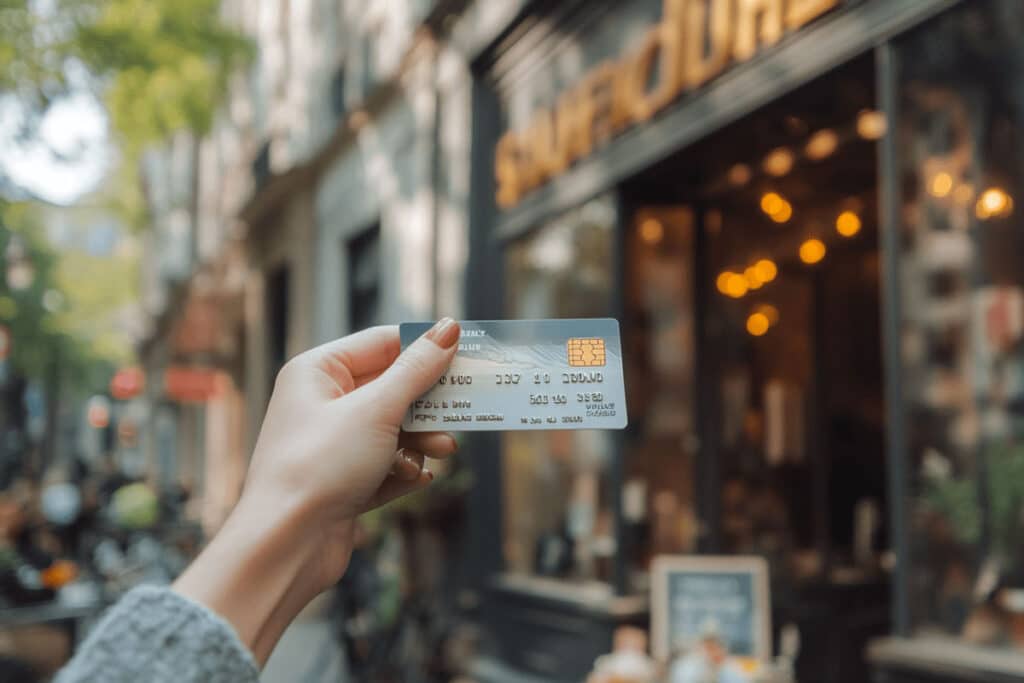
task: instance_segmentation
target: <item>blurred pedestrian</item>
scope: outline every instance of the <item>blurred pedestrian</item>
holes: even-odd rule
[[[436,383],[453,358],[461,330],[456,322],[446,317],[401,354],[397,327],[380,327],[361,332],[298,355],[280,371],[252,459],[241,499],[218,534],[171,588],[139,587],[124,597],[94,629],[73,659],[57,676],[57,683],[84,681],[216,682],[257,681],[259,672],[286,627],[316,595],[337,583],[349,564],[359,514],[428,485],[434,476],[423,467],[425,455],[444,458],[457,448],[453,436],[443,433],[401,433],[400,423],[411,402]]]

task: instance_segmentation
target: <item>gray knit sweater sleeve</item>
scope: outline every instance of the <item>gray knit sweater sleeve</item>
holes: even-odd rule
[[[126,594],[96,625],[72,659],[57,675],[55,683],[143,681],[154,683],[246,683],[258,681],[259,671],[251,653],[240,641],[231,625],[208,609],[166,588],[139,587]]]

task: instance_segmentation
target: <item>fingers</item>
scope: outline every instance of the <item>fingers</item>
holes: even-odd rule
[[[415,480],[409,481],[399,479],[393,476],[387,477],[381,486],[368,503],[364,512],[379,507],[400,497],[424,488],[430,484],[435,476],[428,470],[423,470]]]
[[[458,447],[456,440],[450,433],[442,432],[432,432],[412,433],[402,432],[399,437],[398,443],[400,447],[413,450],[435,459],[443,459],[455,453]]]
[[[423,453],[410,448],[400,448],[395,455],[395,460],[389,475],[401,480],[406,481],[414,481],[419,478],[423,469],[425,457]]]
[[[367,329],[327,343],[315,348],[308,352],[320,368],[340,385],[346,392],[359,385],[359,379],[379,373],[391,365],[400,354],[400,340],[397,326],[380,326]]]
[[[456,351],[460,332],[459,324],[450,318],[442,318],[426,333],[410,345],[377,380],[366,386],[362,391],[373,389],[373,399],[386,422],[398,424],[411,403],[433,386],[449,365]]]

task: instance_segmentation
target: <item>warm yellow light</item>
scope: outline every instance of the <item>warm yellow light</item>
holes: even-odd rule
[[[835,223],[837,232],[844,237],[852,237],[860,232],[862,225],[861,219],[855,212],[847,210],[840,213],[837,218]]]
[[[997,218],[1009,216],[1012,212],[1013,206],[1013,201],[1011,196],[999,187],[994,187],[985,190],[980,196],[975,207],[975,211],[978,218],[983,220],[991,218]]]
[[[954,189],[953,194],[954,201],[961,206],[966,206],[974,198],[974,187],[969,183],[964,183],[959,185]]]
[[[822,129],[811,136],[805,147],[805,153],[808,158],[814,160],[821,160],[826,158],[834,153],[838,147],[839,143],[839,138],[835,131],[828,129]]]
[[[826,254],[826,246],[820,239],[812,238],[802,243],[799,249],[799,257],[805,264],[812,265],[822,261]]]
[[[750,167],[742,163],[737,163],[728,170],[728,182],[735,187],[740,187],[745,185],[750,181],[752,174]]]
[[[728,271],[724,271],[718,275],[716,282],[716,286],[719,292],[723,294],[728,294],[729,290],[728,284],[731,277],[735,275],[735,273]]]
[[[781,207],[776,211],[770,214],[769,216],[771,220],[777,223],[785,223],[792,217],[793,211],[791,204],[787,201],[783,200]]]
[[[873,110],[865,109],[860,112],[857,119],[856,126],[858,134],[861,138],[868,140],[875,140],[879,139],[886,133],[887,127],[887,121],[884,113]]]
[[[778,308],[770,304],[763,304],[757,307],[756,312],[763,314],[768,319],[769,323],[773,326],[777,324],[780,318],[780,314]]]
[[[763,212],[769,216],[779,211],[785,202],[785,200],[778,194],[774,192],[768,192],[761,197],[760,206]]]
[[[760,337],[767,333],[771,325],[770,321],[764,313],[757,312],[750,315],[747,320],[746,328],[750,335]]]
[[[741,298],[748,292],[749,286],[746,279],[743,275],[735,273],[731,273],[725,285],[725,291],[726,295],[735,298]]]
[[[754,264],[754,267],[760,280],[765,283],[770,283],[776,278],[778,271],[776,264],[772,261],[768,259],[761,259]]]
[[[950,174],[945,172],[940,172],[934,176],[929,184],[929,192],[934,196],[940,198],[947,196],[952,189],[953,185],[953,180]]]
[[[780,147],[770,152],[765,158],[763,162],[763,167],[766,173],[776,177],[784,176],[789,173],[793,166],[794,162],[794,155],[788,148]]]
[[[642,240],[649,245],[656,245],[662,241],[664,233],[664,228],[661,222],[654,218],[648,218],[643,220],[640,226],[640,235]]]
[[[755,266],[750,266],[744,270],[744,276],[747,281],[748,286],[750,290],[756,290],[763,286],[764,282],[760,277],[760,276]]]

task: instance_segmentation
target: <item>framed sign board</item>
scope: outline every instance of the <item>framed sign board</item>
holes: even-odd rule
[[[665,556],[656,558],[652,565],[651,626],[653,655],[660,661],[667,661],[680,647],[689,647],[709,635],[717,637],[727,649],[730,656],[767,662],[771,659],[771,619],[768,568],[764,558],[736,556]]]

